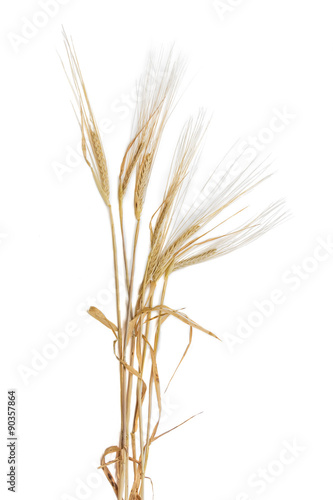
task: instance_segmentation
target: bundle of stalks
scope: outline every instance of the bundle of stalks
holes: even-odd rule
[[[202,199],[186,208],[185,200],[192,187],[193,175],[199,164],[202,141],[207,129],[207,121],[202,110],[186,122],[182,130],[173,157],[162,200],[149,221],[150,246],[142,277],[138,280],[136,270],[136,252],[141,235],[140,224],[152,171],[154,167],[160,142],[168,120],[173,110],[184,66],[180,59],[175,59],[172,52],[150,58],[139,85],[143,91],[133,124],[132,136],[120,165],[118,188],[110,187],[107,162],[101,138],[89,99],[73,44],[64,34],[69,63],[68,75],[75,98],[75,109],[81,132],[83,153],[101,196],[107,207],[110,218],[117,308],[117,319],[115,324],[94,306],[89,309],[89,314],[108,328],[114,336],[114,357],[119,366],[120,420],[121,424],[119,442],[106,448],[102,456],[100,465],[118,500],[144,500],[145,494],[148,461],[150,448],[155,441],[172,430],[158,434],[162,407],[162,386],[159,376],[157,354],[162,327],[168,318],[173,317],[189,328],[189,343],[166,388],[168,387],[189,349],[194,331],[198,330],[217,339],[213,333],[195,322],[182,312],[167,306],[165,302],[167,287],[170,276],[177,271],[227,254],[253,241],[281,222],[285,217],[283,202],[273,203],[257,215],[229,229],[220,230],[239,218],[245,209],[234,208],[239,201],[269,177],[266,165],[247,165],[235,175],[230,175],[230,167]],[[123,202],[133,202],[134,240],[130,258],[126,246],[126,232],[130,222],[123,217]],[[123,300],[119,288],[119,265],[125,269],[127,287],[126,308],[122,308]],[[116,205],[118,222],[123,240],[118,248],[113,212]],[[153,407],[157,404],[158,411],[157,421],[152,421]],[[156,299],[156,291],[161,282],[161,297]],[[131,189],[131,176],[135,179]],[[135,282],[141,283],[136,290]]]

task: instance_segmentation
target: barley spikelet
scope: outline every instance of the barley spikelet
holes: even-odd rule
[[[156,267],[158,260],[160,257],[162,250],[163,246],[161,241],[156,241],[154,246],[153,247],[150,251],[148,258],[147,265],[147,275],[148,279],[150,279]]]
[[[161,256],[157,257],[154,262],[151,263],[151,272],[153,281],[158,281],[163,275],[171,264],[172,264],[177,253],[186,243],[193,236],[199,231],[200,227],[198,224],[189,228],[163,252]]]
[[[152,162],[152,157],[153,159],[152,153],[148,153],[144,158],[138,170],[137,178],[136,182],[134,203],[135,205],[135,215],[137,220],[139,220],[141,216],[143,205],[148,184],[151,172]]]
[[[176,240],[168,247],[164,254],[165,257],[168,257],[176,253],[183,245],[185,243],[193,236],[198,232],[200,228],[199,224],[195,225],[194,225],[189,228]]]
[[[191,170],[195,170],[195,160],[206,129],[204,122],[205,113],[201,108],[195,120],[192,116],[185,124],[177,144],[172,163],[168,180],[166,187],[162,204],[156,214],[157,216],[156,222],[154,227],[151,231],[151,245],[153,246],[157,239],[165,237],[170,225],[173,210],[175,205],[181,196],[182,191],[185,189],[184,182]]]
[[[197,264],[232,252],[252,242],[288,218],[289,214],[284,209],[284,201],[282,200],[270,205],[256,217],[240,226],[236,229],[223,235],[214,237],[198,242],[192,243],[180,253],[178,253],[172,269],[172,271],[191,265]]]
[[[179,269],[200,263],[210,259],[216,256],[217,251],[216,249],[212,249],[201,253],[189,258],[182,260],[177,263],[174,264],[173,269],[175,271]]]
[[[109,198],[110,191],[109,184],[109,178],[108,173],[107,164],[103,148],[98,134],[92,130],[90,130],[90,134],[92,139],[92,147],[95,159],[101,182],[102,188],[107,198]]]
[[[121,184],[121,190],[123,196],[125,193],[133,171],[134,170],[141,155],[144,145],[143,143],[140,143],[135,153],[124,174],[123,180]]]
[[[141,187],[140,197],[135,196],[135,216],[140,219],[150,174],[143,178],[142,163],[149,162],[151,170],[157,153],[163,132],[173,108],[177,89],[183,70],[183,63],[178,59],[174,60],[172,50],[166,54],[162,51],[158,54],[150,55],[138,87],[144,90],[138,99],[139,104],[136,113],[132,128],[132,139],[127,148],[121,164],[119,179],[119,199],[122,199],[126,191],[131,176],[136,168],[136,188]],[[150,155],[149,160],[146,158]]]

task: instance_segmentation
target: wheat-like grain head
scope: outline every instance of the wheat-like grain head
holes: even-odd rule
[[[173,60],[172,50],[165,56],[162,50],[158,55],[151,55],[149,59],[138,87],[142,93],[140,96],[136,118],[133,124],[132,138],[127,148],[120,168],[119,185],[119,198],[122,199],[127,189],[132,174],[136,169],[135,198],[135,216],[140,218],[142,208],[153,164],[166,123],[172,111],[177,89],[183,70],[183,65],[180,59]]]
[[[166,235],[171,223],[171,218],[174,205],[180,197],[185,188],[184,183],[185,179],[189,177],[190,169],[194,170],[199,149],[207,127],[204,122],[205,114],[203,110],[200,110],[196,118],[192,117],[185,123],[173,157],[168,180],[161,205],[151,220],[151,246],[153,247],[156,241],[162,238]],[[156,221],[153,227],[153,219],[156,215]]]
[[[200,227],[199,225],[193,225],[185,231],[173,242],[163,251],[160,251],[154,259],[152,254],[152,258],[149,264],[149,275],[151,274],[153,282],[156,282],[160,279],[167,270],[167,269],[173,265],[175,258],[177,254],[183,246],[187,244],[190,239],[199,231]]]
[[[283,199],[270,205],[256,217],[245,223],[234,230],[223,235],[214,237],[201,241],[190,244],[176,255],[174,264],[172,268],[173,271],[192,265],[194,265],[232,252],[254,241],[288,218],[289,214],[285,211]]]
[[[106,205],[110,205],[110,197],[109,176],[106,158],[100,134],[89,99],[73,43],[69,41],[65,31],[63,31],[64,41],[70,67],[70,75],[66,70],[65,66],[63,65],[74,95],[75,101],[75,112],[80,125],[82,141],[82,149],[85,160],[91,170],[98,189]]]
[[[212,249],[199,253],[191,257],[184,259],[180,260],[177,262],[175,262],[172,268],[172,271],[176,271],[176,270],[201,263],[211,259],[215,257],[217,253],[217,249],[216,248],[212,248]]]
[[[148,152],[144,157],[138,169],[138,174],[136,180],[136,185],[135,187],[134,198],[135,216],[138,221],[140,219],[144,202],[146,190],[149,182],[150,173],[152,168],[153,154]]]
[[[169,216],[174,226],[168,225],[163,238],[157,239],[151,250],[148,269],[153,281],[160,279],[165,273],[195,264],[229,253],[246,244],[253,241],[283,220],[285,215],[282,210],[283,203],[278,202],[270,206],[258,216],[234,230],[224,235],[205,239],[205,237],[219,226],[239,214],[242,210],[238,211],[211,229],[209,224],[223,212],[265,180],[270,176],[267,172],[267,166],[261,164],[257,166],[250,164],[234,177],[229,178],[225,172],[215,187],[196,205],[190,206],[182,217],[178,217],[181,211],[182,197],[179,206],[175,203]]]

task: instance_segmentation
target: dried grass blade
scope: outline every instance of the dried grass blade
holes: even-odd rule
[[[88,313],[88,314],[101,323],[113,331],[113,332],[117,339],[117,336],[118,329],[117,327],[114,323],[107,319],[105,315],[97,308],[93,306],[89,308]]]
[[[111,485],[113,489],[116,496],[117,498],[118,496],[118,486],[113,476],[107,467],[105,460],[105,458],[108,454],[115,453],[119,454],[121,450],[118,446],[112,446],[108,448],[107,448],[103,454],[101,458],[101,467],[107,479]],[[118,460],[117,458],[116,463]]]
[[[160,421],[162,409],[162,403],[160,385],[157,363],[156,358],[156,354],[154,349],[149,342],[147,338],[143,335],[143,339],[147,344],[150,350],[152,363],[152,373],[155,387],[155,391],[158,404],[159,413],[157,421],[152,432],[151,437],[147,436],[147,443],[149,447],[149,445],[154,437],[157,431]]]
[[[173,379],[177,372],[187,353],[190,347],[192,342],[193,332],[193,328],[192,326],[190,327],[189,342],[183,355],[172,376],[169,381],[165,390],[166,393]]]
[[[170,315],[178,319],[186,324],[211,336],[218,340],[222,340],[210,331],[200,325],[194,321],[190,319],[187,315],[164,305],[159,305],[151,308],[144,308],[142,312],[139,315],[145,314],[150,311],[159,311],[163,314]]]
[[[151,484],[152,490],[152,500],[154,500],[155,497],[154,488],[153,482],[151,478],[147,476],[144,477],[149,480]]]
[[[152,442],[156,441],[156,440],[165,435],[171,432],[181,426],[188,422],[197,416],[203,413],[204,412],[199,412],[198,414],[194,415],[180,424],[165,432],[159,435],[153,439],[152,438]]]
[[[133,423],[133,428],[132,432],[134,433],[136,432],[138,427],[139,411],[138,403],[136,403],[136,405]],[[143,380],[142,378],[143,388],[142,386],[141,399],[141,403],[143,404],[147,390],[147,385]]]
[[[143,380],[142,377],[142,375],[133,367],[125,362],[121,360],[120,362],[123,364],[130,373],[138,378],[138,379]]]

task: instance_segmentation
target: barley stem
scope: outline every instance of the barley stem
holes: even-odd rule
[[[118,261],[116,236],[113,215],[111,205],[108,205],[111,229],[113,252],[114,276],[115,280],[116,298],[117,317],[118,329],[118,354],[120,360],[125,361],[124,356],[124,352],[121,321],[120,300],[119,278]],[[124,443],[125,445],[124,435],[126,424],[126,411],[125,390],[124,392],[126,381],[126,370],[123,363],[119,363],[120,373],[120,395],[121,417],[121,427],[120,440],[121,458],[119,467],[120,473],[118,488],[118,500],[122,500],[124,485],[124,476],[125,472],[124,468],[125,464],[124,457]]]
[[[123,199],[119,197],[119,214],[121,233],[122,241],[123,255],[125,271],[126,284],[128,292],[129,292],[129,286],[130,286],[129,282],[129,278],[128,263],[126,250],[125,235],[124,229],[123,212]]]
[[[148,461],[150,441],[151,418],[152,414],[152,403],[153,381],[153,368],[151,368],[151,371],[149,385],[149,391],[148,412],[147,433],[145,451],[145,456],[143,470],[145,476]],[[162,320],[161,311],[158,316],[158,320],[155,334],[154,345],[155,356],[156,355]],[[166,273],[164,277],[163,287],[161,294],[160,305],[163,306],[164,304],[169,275]]]
[[[140,228],[140,220],[137,220],[133,248],[132,259],[131,274],[128,291],[128,299],[127,310],[124,333],[124,350],[126,351],[127,346],[128,342],[128,332],[129,322],[132,318],[132,302],[133,290],[134,276],[136,252]],[[126,414],[125,437],[125,447],[128,451],[129,447],[129,424],[131,404],[132,394],[132,381],[133,377],[132,373],[128,373],[128,379],[126,397]],[[132,338],[130,360],[129,364],[133,367],[134,359],[134,353],[133,336]],[[126,463],[126,479],[125,488],[128,489],[128,469],[129,465],[128,454],[127,452]],[[125,500],[127,500],[128,494],[125,493]],[[126,252],[123,257],[126,258]],[[125,252],[125,245],[124,250]]]

